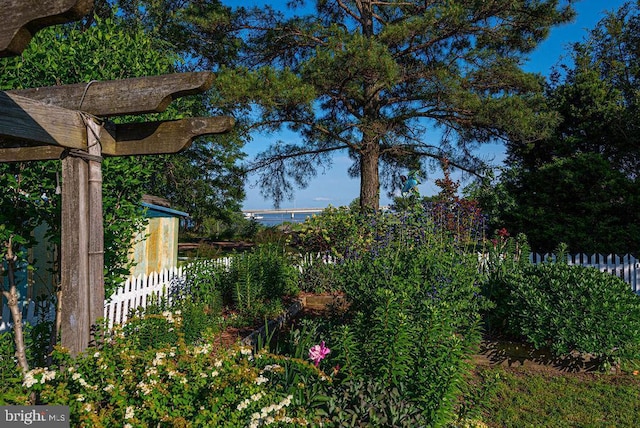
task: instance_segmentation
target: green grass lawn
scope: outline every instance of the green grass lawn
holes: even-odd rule
[[[640,375],[626,374],[618,375],[587,373],[576,374],[540,371],[521,368],[479,367],[476,371],[477,386],[474,400],[482,410],[480,418],[488,427],[538,428],[543,427],[640,427]]]

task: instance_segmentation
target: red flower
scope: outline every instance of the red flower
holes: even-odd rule
[[[503,228],[498,231],[498,235],[504,238],[509,237],[510,235],[506,228]]]

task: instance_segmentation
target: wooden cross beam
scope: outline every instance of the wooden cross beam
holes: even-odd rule
[[[101,126],[98,129],[97,141],[101,144],[103,156],[120,156],[166,154],[177,153],[188,148],[196,137],[224,133],[230,131],[234,124],[234,119],[226,116],[214,117],[188,118],[172,121],[136,123]],[[7,143],[0,142],[0,162],[15,162],[37,160],[50,160],[61,159],[66,149],[65,147],[49,145],[9,147]],[[87,145],[84,141],[80,149],[87,150]]]
[[[201,93],[209,89],[213,85],[214,76],[213,72],[190,72],[148,77],[126,79],[111,81],[95,81],[79,84],[65,85],[10,91],[8,93],[36,100],[49,105],[75,110],[80,110],[96,116],[105,117],[121,115],[163,112],[171,102],[179,97]]]
[[[54,146],[82,149],[87,147],[86,142],[87,137],[85,124],[80,113],[75,111],[53,106],[47,106],[39,102],[16,95],[0,91],[0,147],[8,147],[24,145],[25,142],[40,145],[44,144]]]
[[[48,26],[74,21],[89,13],[93,6],[93,0],[2,0],[0,11],[0,57],[19,55],[26,47],[34,34],[39,30]]]

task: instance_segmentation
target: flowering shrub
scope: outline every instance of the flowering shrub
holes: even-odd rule
[[[319,422],[321,417],[306,403],[307,390],[323,391],[332,381],[312,364],[301,360],[273,355],[263,351],[255,353],[251,348],[236,346],[226,349],[215,349],[208,341],[196,346],[186,346],[180,330],[182,320],[179,314],[165,312],[164,317],[175,328],[177,340],[173,343],[160,343],[156,348],[144,341],[135,340],[135,326],[126,334],[118,328],[100,340],[101,345],[75,358],[58,347],[53,353],[54,364],[46,368],[36,368],[26,373],[19,391],[25,399],[28,393],[35,393],[36,403],[70,406],[72,426],[95,427],[215,426],[226,427],[256,427],[274,424],[278,426],[302,426]]]

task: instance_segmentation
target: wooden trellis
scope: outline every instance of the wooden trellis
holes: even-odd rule
[[[120,156],[174,153],[186,149],[197,136],[228,132],[234,125],[233,117],[218,117],[189,118],[172,121],[120,124],[116,125],[105,120],[109,117],[164,111],[172,100],[182,96],[205,92],[212,84],[214,76],[210,71],[108,81],[0,92],[0,162],[57,159],[62,161],[62,206],[61,283],[62,289],[61,322],[61,342],[74,356],[86,348],[90,340],[90,328],[103,314],[104,305],[102,183],[101,161],[104,156]],[[47,26],[79,19],[92,9],[92,0],[0,0],[0,57],[20,54],[34,33]]]

